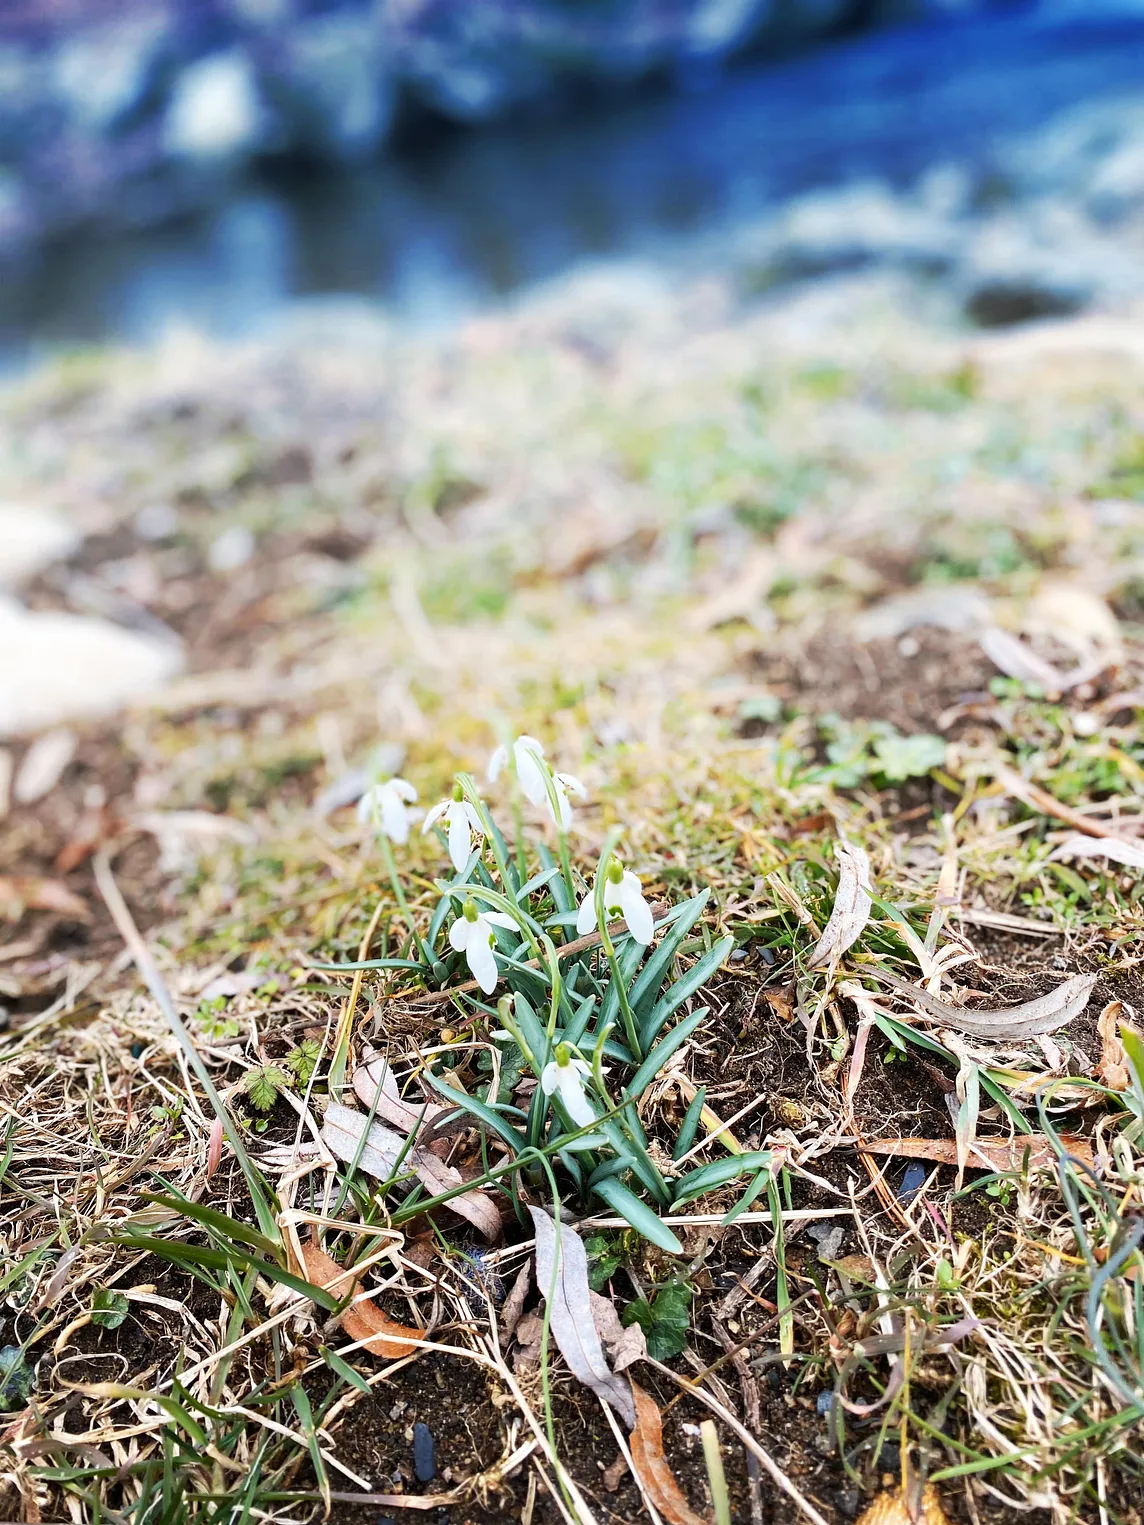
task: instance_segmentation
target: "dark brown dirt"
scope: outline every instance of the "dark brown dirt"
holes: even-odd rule
[[[859,642],[852,630],[841,624],[824,629],[806,641],[785,640],[757,651],[748,660],[749,671],[794,711],[815,714],[835,714],[844,720],[875,719],[888,721],[904,734],[938,731],[943,715],[957,705],[993,703],[987,684],[997,673],[973,637],[921,626],[900,638]]]

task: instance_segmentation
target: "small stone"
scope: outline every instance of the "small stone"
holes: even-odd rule
[[[0,585],[13,585],[67,555],[75,548],[81,538],[75,527],[58,515],[40,505],[0,504]]]
[[[254,150],[261,132],[262,114],[250,62],[240,49],[204,56],[184,70],[176,81],[163,127],[164,148],[174,157],[199,162],[242,158]]]
[[[911,1161],[906,1167],[898,1192],[899,1200],[907,1201],[917,1194],[924,1184],[928,1173],[926,1165],[919,1161]]]
[[[427,1483],[436,1476],[434,1439],[427,1425],[419,1421],[413,1426],[413,1447],[414,1473],[418,1482]]]
[[[24,805],[33,803],[45,797],[55,788],[75,754],[77,739],[73,732],[65,729],[57,729],[40,736],[29,748],[16,774],[13,793],[17,802]]]
[[[0,738],[44,730],[67,721],[111,714],[132,701],[151,693],[182,666],[181,652],[175,644],[95,618],[54,611],[32,612],[0,597],[0,648],[5,653],[0,669]]]

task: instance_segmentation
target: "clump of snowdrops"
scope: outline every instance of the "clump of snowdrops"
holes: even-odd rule
[[[437,834],[454,872],[435,881],[440,896],[424,932],[409,910],[393,848],[405,846],[417,813],[415,787],[398,777],[374,785],[360,802],[360,819],[375,831],[409,935],[403,955],[325,967],[414,971],[428,987],[457,987],[456,1003],[483,1020],[494,1059],[485,1095],[462,1095],[443,1075],[448,1049],[423,1071],[424,1080],[504,1146],[509,1160],[486,1171],[486,1182],[506,1192],[519,1210],[518,1177],[589,1206],[596,1197],[651,1242],[679,1254],[680,1242],[659,1215],[743,1174],[751,1176],[741,1208],[760,1193],[769,1177],[772,1156],[757,1150],[666,1177],[653,1158],[637,1110],[639,1098],[709,1014],[705,1005],[673,1020],[724,961],[734,939],[712,940],[696,927],[709,897],[706,890],[654,917],[638,876],[615,855],[620,832],[609,833],[590,879],[574,868],[569,840],[574,798],[586,796],[579,779],[553,769],[540,742],[524,734],[492,754],[488,783],[505,782],[514,825],[511,850],[472,775],[459,773],[450,795],[427,810],[420,830]],[[702,1108],[702,1095],[688,1108],[673,1153],[679,1159],[694,1143]],[[525,831],[525,804],[544,814],[556,846]]]

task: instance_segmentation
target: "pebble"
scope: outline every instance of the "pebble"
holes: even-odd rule
[[[427,1425],[422,1422],[415,1422],[413,1429],[413,1449],[414,1471],[417,1481],[424,1483],[431,1481],[436,1475],[434,1439]]]
[[[0,737],[38,732],[76,719],[106,716],[153,692],[182,667],[182,655],[172,643],[92,617],[52,611],[30,612],[12,601],[0,597],[0,649],[5,653],[0,669]]]
[[[49,794],[56,786],[72,760],[77,746],[77,739],[73,732],[65,729],[58,729],[47,732],[36,739],[29,748],[16,774],[13,792],[17,802],[25,805],[34,803]]]
[[[899,1199],[905,1201],[913,1197],[921,1188],[924,1184],[928,1174],[928,1169],[922,1161],[911,1161],[906,1167],[898,1193]]]

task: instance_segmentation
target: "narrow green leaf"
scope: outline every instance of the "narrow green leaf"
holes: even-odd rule
[[[600,1025],[616,1023],[620,1013],[620,984],[627,991],[645,951],[644,947],[629,938],[616,940],[616,962],[619,970],[620,980],[613,978],[609,981],[601,1006]]]
[[[655,1006],[642,1026],[640,1033],[641,1045],[646,1049],[652,1044],[673,1012],[687,999],[705,984],[720,967],[734,944],[734,938],[728,935],[720,941],[684,975],[669,988]]]
[[[759,1171],[740,1199],[724,1216],[721,1224],[728,1226],[735,1222],[739,1216],[748,1210],[767,1185],[770,1178],[768,1171]]]
[[[349,962],[327,963],[308,963],[306,967],[317,971],[334,972],[351,972],[381,969],[405,969],[426,972],[426,965],[420,961],[396,958],[379,958]]]
[[[204,1205],[179,1196],[159,1193],[141,1192],[140,1196],[143,1201],[163,1206],[189,1219],[218,1234],[222,1238],[247,1244],[258,1250],[266,1257],[272,1259],[276,1257],[279,1251],[278,1245],[251,1226]]]
[[[673,1152],[673,1159],[677,1160],[688,1153],[694,1144],[706,1095],[706,1086],[701,1086],[687,1108]]]
[[[539,1020],[531,1004],[521,992],[517,991],[514,998],[513,1012],[521,1034],[529,1052],[526,1056],[535,1069],[539,1072],[547,1061],[548,1053],[548,1042],[546,1030]]]
[[[673,1255],[682,1255],[683,1247],[674,1232],[644,1203],[616,1178],[609,1177],[592,1186],[594,1193],[603,1200],[639,1234],[653,1244]]]
[[[446,1084],[427,1068],[423,1074],[436,1091],[454,1106],[479,1120],[505,1142],[515,1155],[521,1148],[524,1142],[521,1134],[514,1129],[497,1110],[478,1100],[459,1092]]]
[[[347,1362],[334,1351],[325,1345],[320,1345],[320,1353],[332,1371],[340,1378],[368,1396],[372,1391],[369,1382]]]
[[[109,1241],[151,1253],[178,1264],[198,1265],[212,1269],[228,1271],[236,1265],[243,1269],[249,1268],[302,1294],[327,1310],[334,1311],[340,1303],[325,1290],[317,1287],[279,1266],[236,1249],[224,1251],[205,1246],[193,1246],[178,1240],[169,1241],[149,1236],[132,1234],[112,1234]]]
[[[625,1095],[632,1098],[638,1098],[666,1063],[708,1015],[710,1008],[705,1006],[700,1008],[677,1025],[647,1056],[625,1088]]]
[[[679,947],[704,910],[710,894],[710,890],[705,890],[671,910],[663,924],[669,927],[631,990],[630,1001],[633,1011],[642,1014],[642,1008],[650,1006],[665,979]]]
[[[723,1158],[688,1172],[674,1183],[674,1193],[672,1205],[676,1207],[727,1184],[740,1175],[763,1169],[769,1169],[774,1159],[771,1151],[745,1151],[741,1154]]]

